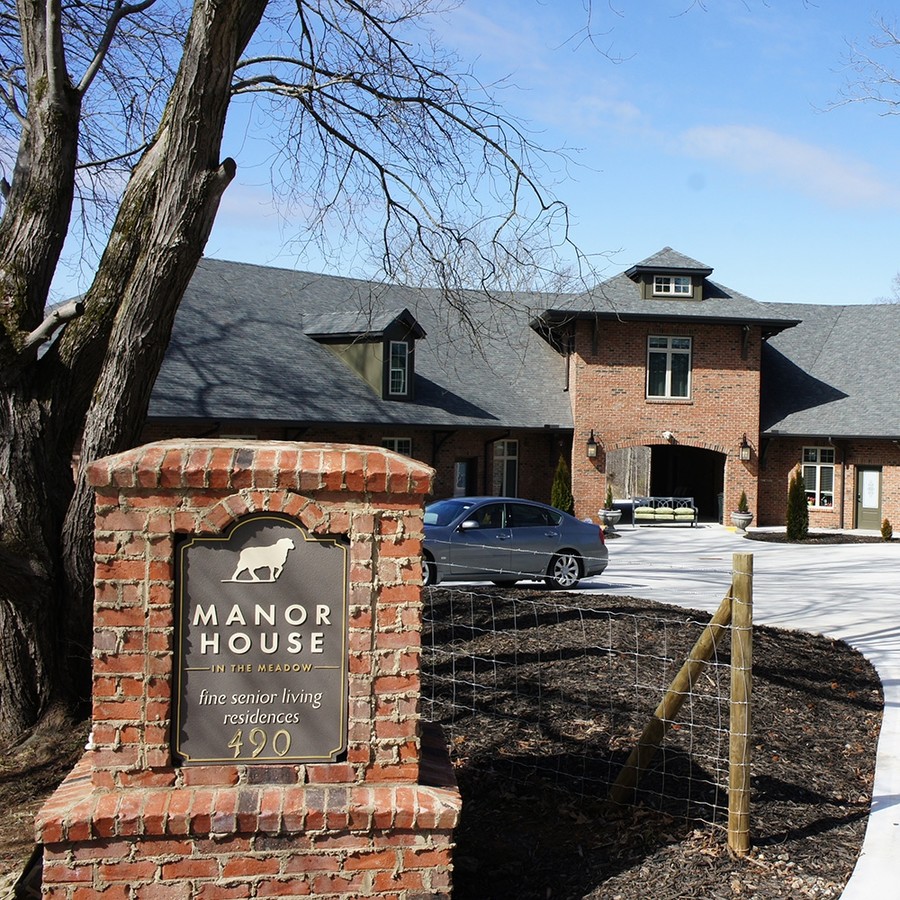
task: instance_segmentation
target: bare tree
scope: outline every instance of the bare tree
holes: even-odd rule
[[[225,118],[233,97],[255,95],[273,104],[272,121],[284,121],[278,163],[295,189],[314,199],[310,235],[330,217],[367,224],[380,209],[380,253],[385,270],[396,271],[413,247],[432,263],[436,279],[454,280],[444,260],[463,253],[482,284],[495,278],[497,252],[514,245],[521,259],[565,219],[563,208],[545,196],[534,175],[539,150],[458,65],[430,43],[426,26],[433,0],[195,0],[193,6],[160,0],[17,0],[0,0],[0,159],[8,151],[0,240],[0,742],[16,738],[52,708],[70,708],[86,691],[91,634],[92,570],[92,498],[83,476],[88,461],[133,445],[138,438],[176,310],[209,235],[220,199],[236,171],[236,161],[221,156]],[[49,290],[67,235],[77,227],[90,239],[103,234],[91,286],[79,300],[47,312]]]
[[[900,60],[900,32],[895,22],[880,17],[876,22],[876,33],[869,39],[868,46],[864,48],[854,44],[850,46],[847,60],[849,73],[842,98],[834,105],[838,106],[856,103],[874,104],[882,115],[889,116],[900,114],[900,76],[897,71]],[[890,295],[875,299],[880,303],[900,303],[900,272],[892,279]]]
[[[836,105],[855,103],[875,103],[883,115],[900,115],[900,78],[897,74],[897,57],[900,50],[900,35],[895,24],[883,18],[876,21],[877,33],[870,38],[868,49],[855,45],[850,46],[847,60],[849,73],[842,99]]]

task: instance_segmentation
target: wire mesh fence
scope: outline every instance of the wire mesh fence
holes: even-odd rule
[[[652,604],[634,599],[592,595],[555,595],[539,589],[447,588],[426,589],[423,643],[423,696],[425,717],[444,726],[456,765],[471,778],[549,789],[581,802],[604,800],[644,727],[709,621],[700,614],[666,608],[663,614]],[[725,641],[690,687],[676,721],[669,723],[669,734],[630,798],[671,815],[723,826],[727,824],[729,753],[729,649]]]

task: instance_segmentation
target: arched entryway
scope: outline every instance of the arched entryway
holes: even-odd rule
[[[692,496],[699,511],[699,521],[721,521],[720,499],[724,489],[725,454],[710,450],[674,444],[650,446],[650,494],[654,496]]]

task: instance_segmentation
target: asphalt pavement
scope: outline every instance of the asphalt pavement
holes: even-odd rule
[[[900,896],[897,862],[900,858],[900,540],[891,542],[806,545],[752,541],[732,529],[718,525],[634,527],[628,524],[617,526],[617,537],[609,541],[610,562],[605,574],[581,581],[580,590],[625,595],[714,612],[731,582],[733,553],[753,553],[754,622],[840,638],[865,655],[874,665],[883,683],[884,715],[878,744],[872,804],[861,855],[841,900],[891,900]]]

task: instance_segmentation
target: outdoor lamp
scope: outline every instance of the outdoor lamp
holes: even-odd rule
[[[590,436],[586,444],[586,454],[589,459],[593,459],[597,457],[598,445],[594,435],[593,429],[591,429]]]
[[[739,457],[741,461],[749,461],[751,458],[751,448],[747,440],[746,432],[743,436],[739,449]]]

